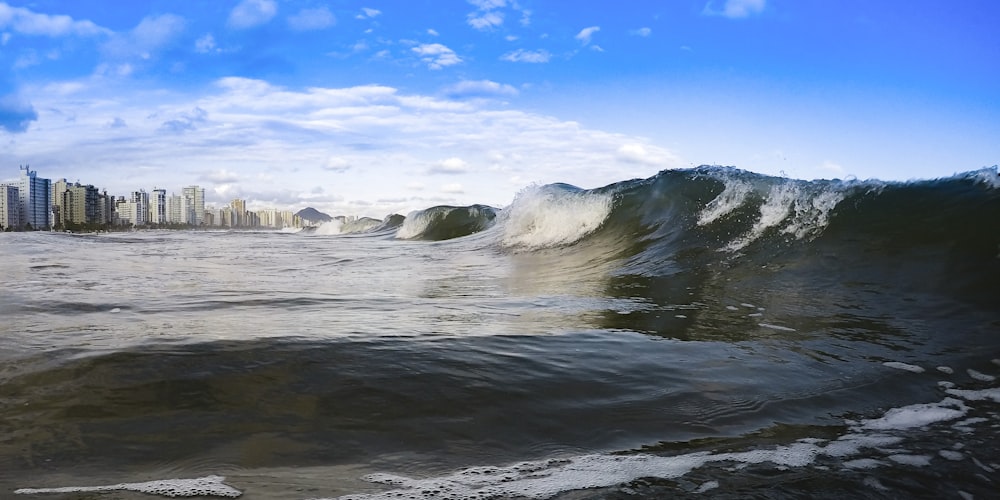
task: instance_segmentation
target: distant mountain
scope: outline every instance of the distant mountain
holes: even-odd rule
[[[326,222],[330,221],[334,218],[311,207],[307,207],[307,208],[300,210],[296,215],[300,217],[301,219],[306,220],[313,222]]]

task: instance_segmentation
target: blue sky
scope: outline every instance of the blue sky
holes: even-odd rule
[[[998,164],[1000,153],[1000,2],[966,0],[893,2],[785,0],[698,0],[599,2],[481,0],[366,2],[326,0],[221,0],[208,2],[77,0],[0,1],[0,179],[16,177],[18,164],[29,164],[43,176],[93,184],[117,195],[158,186],[174,192],[191,183],[205,187],[208,200],[219,205],[239,196],[255,208],[313,206],[332,213],[381,216],[442,204],[485,203],[501,207],[531,183],[567,182],[587,189],[664,170],[714,163],[796,178],[935,178]]]

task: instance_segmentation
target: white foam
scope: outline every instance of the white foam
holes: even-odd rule
[[[344,222],[343,219],[335,218],[335,219],[325,222],[318,226],[313,234],[316,235],[324,235],[328,236],[341,234]]]
[[[764,323],[758,323],[758,326],[775,330],[792,332],[797,331],[793,328],[772,324]]]
[[[800,196],[800,188],[789,181],[772,187],[764,204],[760,207],[758,220],[746,235],[730,243],[725,249],[735,251],[744,248],[762,235],[767,229],[778,225],[788,217],[795,199]]]
[[[888,362],[884,362],[883,365],[892,368],[911,372],[916,373],[922,373],[926,370],[920,366],[899,362],[892,361]]]
[[[938,366],[936,369],[941,372],[949,375],[954,373],[953,369],[947,366]]]
[[[800,197],[795,200],[795,215],[792,223],[783,229],[782,233],[793,234],[798,240],[827,226],[830,213],[844,198],[844,193],[837,191],[824,191],[815,196],[806,198]]]
[[[736,251],[745,247],[757,239],[769,229],[785,224],[780,233],[793,235],[797,240],[819,233],[828,225],[831,213],[845,197],[845,191],[843,185],[810,185],[788,180],[772,187],[763,205],[759,208],[759,219],[748,232],[725,247],[729,251]]]
[[[517,195],[511,205],[501,213],[503,224],[502,245],[506,247],[534,249],[555,247],[575,243],[600,227],[611,213],[613,206],[613,197],[612,193],[598,194],[580,191],[568,191],[549,186],[536,186],[524,190]]]
[[[770,448],[727,453],[698,452],[672,456],[642,454],[626,455],[593,454],[566,458],[527,462],[506,466],[473,467],[438,477],[418,479],[389,474],[372,474],[363,478],[368,481],[394,486],[390,491],[342,496],[339,500],[391,500],[476,499],[516,497],[537,499],[550,498],[568,491],[617,486],[645,477],[676,479],[708,464],[725,465],[721,470],[737,471],[752,465],[770,465],[779,470],[815,465],[817,458],[823,456],[844,460],[841,466],[851,469],[873,469],[893,463],[918,467],[929,466],[935,455],[915,453],[905,449],[906,438],[912,429],[960,419],[972,410],[961,400],[949,397],[938,402],[911,405],[889,409],[881,417],[848,423],[850,431],[836,439],[804,438],[790,444]],[[1000,402],[1000,388],[975,391],[947,390],[951,394],[969,401],[989,400]],[[963,460],[966,456],[956,451],[940,450],[937,454],[947,460]],[[694,490],[698,493],[719,487],[717,481],[707,481]],[[977,417],[960,420],[960,424],[971,425],[987,422]],[[983,470],[992,471],[991,466],[975,461]],[[954,449],[962,449],[958,442]]]
[[[731,212],[742,205],[752,190],[752,186],[747,182],[727,178],[722,179],[725,185],[723,191],[715,198],[707,204],[700,213],[697,223],[701,227],[709,224]]]
[[[702,493],[718,488],[721,484],[717,481],[707,481],[699,486],[699,487],[692,492],[696,493]]]
[[[989,388],[991,389],[976,390],[947,389],[945,392],[951,395],[956,396],[969,401],[975,401],[990,400],[996,403],[1000,403],[1000,388]]]
[[[874,430],[900,430],[926,426],[934,423],[953,420],[963,417],[970,409],[960,401],[952,398],[947,398],[938,403],[917,404],[891,409],[880,418],[861,421],[860,428]]]
[[[225,477],[213,475],[194,479],[179,479],[161,480],[138,483],[124,483],[102,486],[65,487],[53,488],[26,488],[18,489],[13,493],[22,495],[37,494],[103,492],[116,491],[129,491],[175,498],[180,497],[210,496],[234,498],[242,495],[241,491],[223,483]]]
[[[739,310],[739,308],[735,306],[729,305],[725,307],[728,310],[735,311]]]
[[[113,313],[120,313],[121,311],[121,309],[116,307],[117,308],[113,308],[108,312]]]
[[[844,462],[844,467],[854,469],[873,469],[886,464],[881,461],[873,459],[867,458],[858,459]]]
[[[985,374],[972,369],[967,369],[966,371],[969,376],[974,379],[979,381],[986,382],[992,382],[996,380],[996,377],[991,375]]]

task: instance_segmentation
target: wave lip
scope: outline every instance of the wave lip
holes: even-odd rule
[[[397,239],[438,241],[458,238],[480,232],[492,226],[497,216],[497,210],[488,206],[479,204],[463,207],[441,205],[410,213],[402,223],[396,235]]]
[[[517,248],[531,250],[569,245],[578,242],[601,227],[612,213],[614,197],[612,192],[585,191],[567,184],[553,184],[549,185],[529,187],[518,194],[512,203],[503,213],[503,233],[501,245],[508,248]]]

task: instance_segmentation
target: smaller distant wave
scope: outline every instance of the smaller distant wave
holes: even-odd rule
[[[305,231],[304,234],[309,234],[325,236],[375,232],[386,228],[394,217],[402,217],[394,214],[386,217],[383,221],[369,217],[351,218],[342,216],[334,217],[332,220],[328,221],[313,229]]]
[[[396,237],[400,239],[437,241],[452,239],[480,232],[492,226],[497,216],[497,209],[484,205],[473,205],[465,207],[445,206],[438,206],[410,213],[405,219],[397,232]]]

